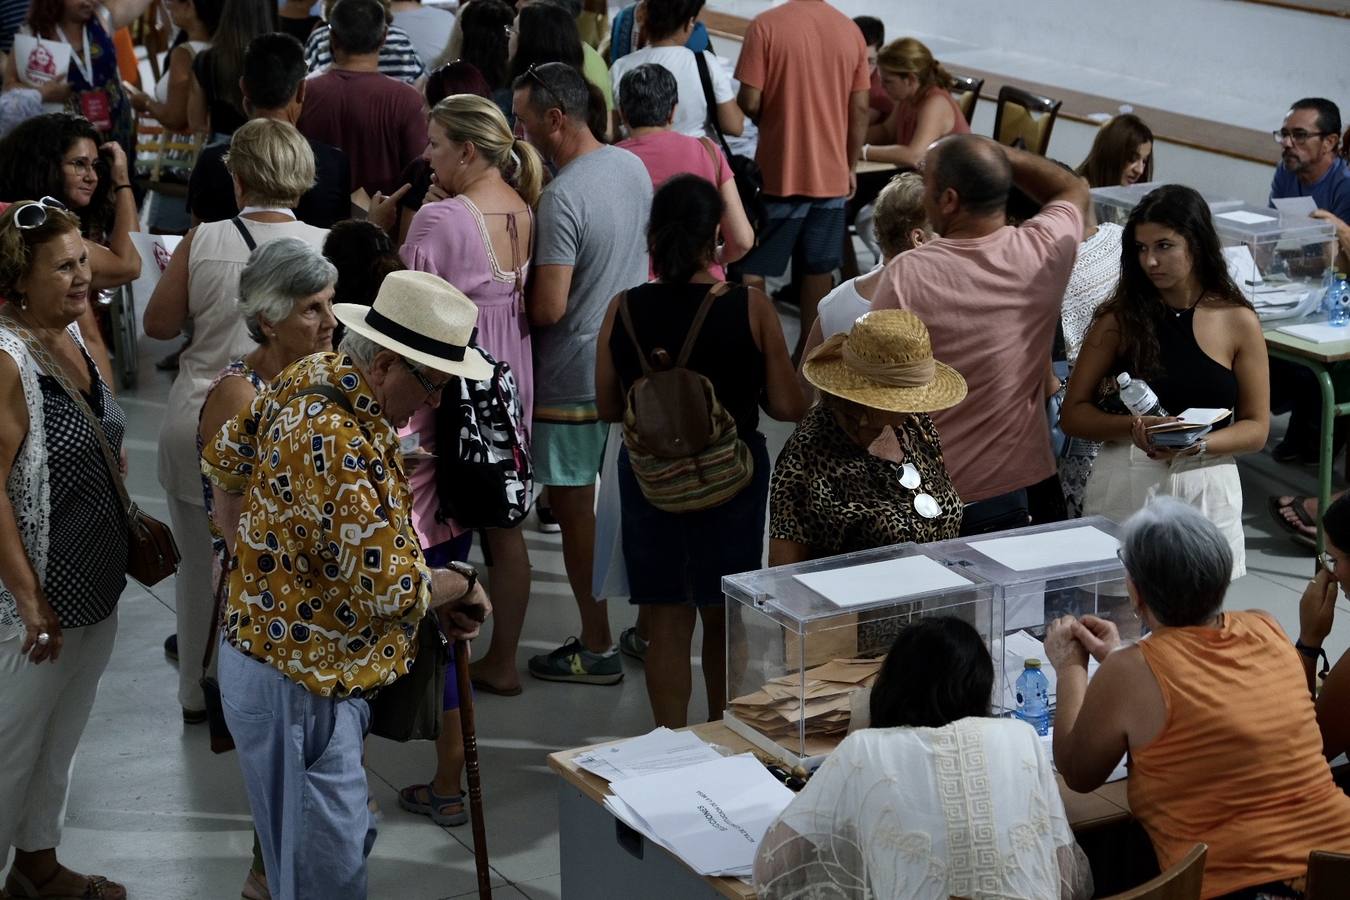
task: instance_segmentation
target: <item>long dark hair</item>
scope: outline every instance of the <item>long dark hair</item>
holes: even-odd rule
[[[1114,117],[1098,130],[1088,155],[1075,172],[1086,179],[1091,188],[1121,185],[1121,175],[1140,145],[1154,142],[1152,130],[1137,116],[1127,113]],[[1144,182],[1151,181],[1153,173],[1153,155],[1151,152],[1140,180]]]
[[[500,0],[474,0],[460,9],[459,22],[463,37],[460,59],[475,66],[487,82],[491,90],[497,90],[508,84],[507,74],[509,51],[509,39],[507,30],[514,22],[514,14],[510,6]]]
[[[510,62],[510,76],[512,81],[524,74],[530,66],[553,62],[564,63],[580,71],[584,60],[581,42],[575,19],[563,8],[550,2],[533,2],[520,8],[518,15],[517,52]]]
[[[989,715],[993,684],[993,663],[985,643],[972,625],[954,617],[924,618],[904,628],[897,637],[881,668],[870,697],[870,727],[940,727],[965,717]]]
[[[684,284],[710,264],[715,250],[716,230],[725,209],[717,188],[705,179],[691,174],[685,174],[670,178],[657,190],[653,198],[648,227],[647,244],[653,271],[663,282]]]
[[[277,30],[277,7],[274,0],[225,0],[213,35],[211,47],[205,52],[216,98],[230,105],[246,117],[239,85],[245,55],[249,44],[254,38]]]
[[[1182,185],[1164,185],[1147,194],[1129,216],[1122,235],[1120,280],[1111,298],[1099,307],[1093,319],[1112,314],[1118,323],[1121,343],[1121,356],[1131,372],[1142,377],[1157,376],[1161,370],[1157,332],[1158,324],[1167,313],[1161,294],[1143,270],[1136,244],[1137,227],[1142,224],[1157,224],[1174,230],[1185,239],[1192,262],[1193,270],[1208,302],[1252,309],[1252,305],[1231,278],[1214,227],[1209,206],[1196,190]]]
[[[21,199],[51,196],[70,206],[65,190],[64,156],[77,141],[88,138],[97,149],[102,140],[90,122],[83,117],[62,112],[35,116],[21,123],[0,140],[0,200],[11,202]],[[71,211],[81,221],[85,236],[99,237],[110,228],[114,213],[108,164],[101,152],[95,166],[98,177],[98,184],[87,207]]]
[[[64,0],[32,0],[26,20],[34,35],[43,38],[51,39],[55,37],[55,33],[64,16]]]

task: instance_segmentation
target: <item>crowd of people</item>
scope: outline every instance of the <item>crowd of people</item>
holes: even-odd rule
[[[990,718],[990,652],[967,622],[936,618],[905,629],[889,652],[870,699],[871,726],[848,737],[764,838],[754,876],[762,897],[788,897],[829,879],[848,897],[995,894],[1090,897],[1091,875],[1066,821],[1050,761],[1073,789],[1093,789],[1129,753],[1131,805],[1165,867],[1206,841],[1205,897],[1299,897],[1308,850],[1350,851],[1350,807],[1325,762],[1350,744],[1350,662],[1332,668],[1319,698],[1314,670],[1342,579],[1350,586],[1350,498],[1324,511],[1328,553],[1304,596],[1297,644],[1266,614],[1223,612],[1226,586],[1246,571],[1237,457],[1265,447],[1272,412],[1294,411],[1277,459],[1305,459],[1317,438],[1316,387],[1268,362],[1257,314],[1227,268],[1207,203],[1177,183],[1151,189],[1122,225],[1096,221],[1089,189],[1154,181],[1154,134],[1132,113],[1110,119],[1076,168],[971,133],[947,70],[917,38],[887,41],[879,19],[849,19],[823,0],[788,0],[751,21],[734,68],[716,54],[696,0],[644,0],[617,13],[603,42],[577,0],[466,0],[454,11],[416,1],[160,0],[174,36],[151,91],[127,84],[123,28],[146,15],[150,0],[33,0],[19,33],[70,48],[69,72],[35,84],[27,61],[8,55],[0,116],[0,481],[0,846],[16,850],[0,898],[127,896],[114,880],[70,870],[56,859],[72,761],[113,644],[130,555],[124,434],[98,295],[141,274],[135,231],[182,235],[143,312],[147,336],[182,342],[158,442],[158,470],[179,552],[175,633],[167,638],[184,723],[229,727],[252,813],[256,846],[243,897],[363,897],[375,826],[361,754],[379,692],[416,666],[422,625],[467,640],[491,614],[491,643],[470,666],[475,691],[513,697],[534,678],[589,686],[619,683],[622,653],[642,661],[654,724],[688,725],[696,656],[713,718],[727,705],[723,575],[902,543],[927,542],[1099,514],[1120,522],[1130,604],[1151,634],[1125,648],[1111,623],[1091,617],[1051,622],[1045,650],[1060,675],[1053,755],[1018,721]],[[1276,136],[1284,151],[1269,196],[1311,196],[1350,253],[1350,186],[1335,103],[1315,97],[1294,102]],[[557,532],[578,621],[575,636],[519,664],[532,581],[526,522]],[[445,826],[467,821],[458,695],[450,667],[431,780],[401,788],[398,804]],[[1154,445],[1149,428],[1173,419],[1130,413],[1114,394],[1117,374],[1146,378],[1166,410],[1231,409],[1204,439],[1179,452]],[[178,184],[148,178],[136,117],[191,137]],[[948,831],[965,819],[942,801],[948,789],[975,791],[963,809],[987,808],[994,855],[956,855]],[[1316,535],[1316,501],[1281,496],[1270,507],[1295,537]],[[790,274],[801,328],[793,348],[766,282]],[[1220,793],[1207,778],[1238,742],[1246,757]],[[606,601],[627,596],[638,622],[615,638]],[[770,458],[760,415],[794,427],[780,455]],[[959,745],[984,752],[955,754],[937,782],[926,761]],[[859,273],[853,227],[878,258]],[[922,853],[896,853],[908,833],[931,837]],[[465,563],[477,535],[485,572]],[[848,850],[824,866],[821,842]],[[859,177],[859,161],[893,167]]]

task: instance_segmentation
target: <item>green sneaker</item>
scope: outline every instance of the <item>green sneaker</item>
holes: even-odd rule
[[[531,675],[540,679],[553,681],[603,685],[615,684],[622,680],[624,675],[619,654],[614,651],[604,655],[593,653],[585,649],[577,638],[572,637],[559,648],[549,653],[536,656],[529,660],[528,668]]]
[[[637,633],[636,626],[622,630],[619,640],[619,647],[622,653],[641,662],[645,661],[645,656],[648,646],[648,642],[642,639]]]

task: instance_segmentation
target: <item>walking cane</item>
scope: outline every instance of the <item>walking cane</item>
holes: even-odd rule
[[[460,703],[460,718],[473,838],[473,845],[478,885],[478,895],[485,900],[491,900],[490,877],[475,726],[473,696],[469,672],[470,647],[467,640],[457,640],[455,644],[455,663]]]

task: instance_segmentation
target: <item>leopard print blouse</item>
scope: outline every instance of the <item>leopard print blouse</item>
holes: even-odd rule
[[[915,414],[905,419],[903,438],[910,449],[906,460],[917,466],[923,482],[913,491],[900,484],[901,466],[873,456],[853,442],[842,430],[827,407],[818,403],[804,416],[777,459],[770,485],[770,536],[807,545],[813,559],[906,542],[928,542],[958,537],[964,507],[943,464],[940,438],[928,414]],[[915,511],[914,500],[919,492],[930,494],[941,507],[941,514],[930,520]]]

